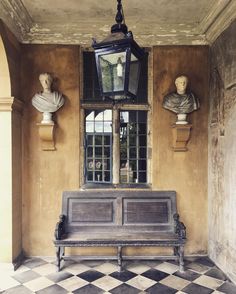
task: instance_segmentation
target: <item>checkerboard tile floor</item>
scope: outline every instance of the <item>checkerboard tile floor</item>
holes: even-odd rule
[[[15,272],[0,272],[0,293],[25,294],[31,293],[46,294],[62,294],[66,293],[85,294],[96,294],[100,293],[113,294],[131,294],[158,293],[163,294],[182,293],[193,294],[224,293],[231,294],[236,293],[236,285],[230,282],[221,270],[216,267],[208,258],[201,258],[191,261],[186,261],[186,270],[183,274],[179,272],[177,263],[173,261],[130,261],[124,262],[124,271],[118,272],[118,268],[115,261],[86,261],[80,262],[66,261],[61,271],[57,273],[55,264],[53,259],[43,258],[32,258],[26,260],[22,266]]]

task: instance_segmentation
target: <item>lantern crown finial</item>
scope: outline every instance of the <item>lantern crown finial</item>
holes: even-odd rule
[[[127,26],[126,26],[124,18],[124,14],[122,6],[121,0],[117,0],[117,11],[115,19],[116,20],[116,24],[114,24],[111,28],[111,33],[124,32],[122,33],[127,34],[128,30]]]

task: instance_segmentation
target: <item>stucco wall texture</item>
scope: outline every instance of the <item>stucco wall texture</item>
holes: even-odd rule
[[[80,56],[78,46],[48,45],[23,45],[22,50],[21,84],[22,96],[25,102],[23,122],[23,251],[30,256],[54,255],[54,249],[52,241],[55,225],[61,210],[61,196],[63,190],[78,190],[80,186],[81,165],[79,148],[81,140],[80,135],[80,110],[79,95],[80,89],[79,80]],[[207,187],[208,105],[208,46],[167,46],[153,48],[153,93],[149,93],[152,98],[151,103],[152,120],[150,128],[151,143],[153,141],[151,165],[152,190],[176,190],[178,210],[187,227],[188,240],[186,248],[186,254],[207,254]],[[189,115],[189,120],[193,125],[187,152],[174,153],[171,147],[172,141],[172,131],[171,126],[176,119],[174,114],[162,108],[162,100],[164,95],[170,91],[174,90],[174,80],[177,74],[185,74],[189,76],[191,89],[200,99],[201,109]],[[37,76],[42,72],[51,72],[58,79],[55,88],[66,96],[66,103],[56,114],[55,119],[57,126],[55,134],[56,151],[42,151],[41,149],[37,123],[41,121],[41,115],[31,104],[31,100],[35,92],[42,90]],[[89,248],[78,251],[88,254],[115,254],[115,250],[106,248],[93,249]],[[157,251],[151,247],[142,249],[127,249],[126,254],[153,254]]]
[[[211,49],[211,65],[210,104],[209,127],[209,208],[208,212],[209,226],[209,255],[222,270],[236,283],[236,186],[236,128],[235,130],[236,121],[236,41],[235,37],[236,33],[236,21],[216,40]]]

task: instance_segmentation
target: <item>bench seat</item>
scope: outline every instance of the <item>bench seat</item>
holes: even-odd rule
[[[93,191],[83,191],[79,192],[63,192],[63,205],[62,214],[59,221],[56,226],[54,244],[57,250],[57,262],[58,270],[60,270],[60,262],[64,259],[65,251],[65,247],[98,247],[102,246],[111,247],[117,247],[118,252],[117,256],[119,268],[122,271],[122,248],[130,246],[145,246],[168,247],[173,247],[174,251],[174,257],[179,259],[180,271],[184,271],[184,245],[186,241],[186,232],[184,224],[180,222],[176,207],[176,193],[173,191],[110,191],[97,192]]]

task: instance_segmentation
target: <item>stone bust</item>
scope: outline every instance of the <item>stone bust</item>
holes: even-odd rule
[[[186,118],[188,113],[190,113],[198,109],[199,109],[200,105],[198,98],[191,92],[186,92],[187,84],[188,84],[188,80],[187,76],[182,75],[178,77],[177,77],[175,81],[176,88],[176,92],[171,93],[166,95],[164,98],[163,103],[163,107],[177,114],[178,119],[176,123],[179,124],[187,124]]]
[[[56,91],[52,91],[51,89],[51,85],[53,80],[52,76],[48,73],[43,73],[39,75],[39,79],[41,84],[43,88],[43,91],[39,93],[36,93],[32,99],[32,105],[39,111],[43,113],[43,119],[41,123],[52,123],[52,113],[56,112],[61,106],[63,106],[65,100],[62,94]]]

